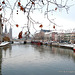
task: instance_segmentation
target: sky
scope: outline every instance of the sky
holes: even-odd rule
[[[75,5],[73,7],[72,5],[69,9],[68,14],[64,8],[60,9],[61,8],[57,8],[57,10],[53,12],[51,12],[48,14],[49,18],[50,20],[51,18],[51,22],[52,21],[56,24],[55,27],[56,30],[61,30],[74,29],[75,27],[75,12],[74,8],[75,10]],[[26,27],[24,28],[25,29],[21,29],[25,26],[27,26],[26,25],[27,21],[26,14],[23,14],[25,13],[19,10],[18,9],[18,8],[17,6],[14,10],[12,18],[14,18],[12,19],[14,20],[10,19],[10,23],[5,23],[3,24],[7,25],[8,30],[9,32],[10,24],[11,22],[11,26],[13,31],[13,37],[18,37],[19,32],[22,30],[23,30],[23,32],[24,34],[27,30]],[[32,22],[30,26],[29,24],[30,28],[31,35],[32,33],[33,35],[36,30],[38,31],[42,28],[39,28],[39,25],[42,24],[43,26],[42,30],[43,29],[54,30],[53,27],[54,24],[50,23],[48,20],[46,15],[43,14],[45,14],[44,10],[47,8],[45,7],[44,6],[42,10],[33,10],[35,11],[30,14],[30,15],[33,19],[34,20],[37,22],[41,23],[39,24],[34,24],[33,26]],[[4,10],[6,10],[5,17],[9,17],[10,11],[8,7],[7,9]],[[67,4],[70,6],[70,5],[75,4],[75,1],[75,0],[69,0]],[[13,3],[16,1],[14,0],[15,1],[11,0],[11,1],[9,0],[10,3],[13,8]],[[55,9],[56,6],[54,5],[52,5],[48,8],[51,9],[49,8],[54,9]],[[21,0],[21,2],[23,5],[27,2],[25,2],[26,0],[25,1],[23,0],[23,1]],[[18,26],[20,27],[16,27],[16,24],[20,25]],[[18,14],[16,14],[17,12],[17,10],[19,11]],[[59,1],[61,0],[56,0],[60,3]],[[64,0],[63,5],[65,1],[66,0]]]

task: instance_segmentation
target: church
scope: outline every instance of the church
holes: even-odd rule
[[[3,35],[3,41],[11,41],[12,39],[12,30],[11,25],[8,33],[7,30],[7,26],[5,24],[5,28],[4,31],[2,35]]]
[[[10,28],[8,33],[7,31],[7,27],[8,26],[4,25],[5,27],[2,28],[2,18],[1,20],[2,16],[0,13],[0,42],[5,41],[11,41],[12,39],[12,29],[10,24]],[[4,31],[3,33],[3,28],[5,28]]]

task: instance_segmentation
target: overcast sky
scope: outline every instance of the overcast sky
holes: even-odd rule
[[[64,29],[65,30],[70,29],[74,29],[75,27],[75,5],[73,6],[69,9],[68,14],[65,9],[58,9],[54,12],[52,13],[51,11],[49,14],[49,18],[51,19],[55,19],[53,20],[52,21],[57,24],[56,25],[55,27],[57,31],[58,30]],[[12,25],[13,32],[13,36],[16,37],[17,37],[19,32],[21,31],[23,26],[26,26],[24,25],[28,22],[27,21],[25,14],[21,11],[18,10],[19,11],[17,15],[16,13],[17,13],[17,8],[16,8],[13,13],[13,20],[10,21]],[[43,25],[43,29],[48,29],[49,31],[49,29],[53,30],[53,24],[51,24],[47,19],[45,15],[44,17],[44,12],[45,8],[44,7],[42,11],[40,10],[41,11],[37,10],[32,13],[31,12],[31,17],[37,22],[41,23]],[[34,30],[33,25],[30,25],[30,30],[32,34],[35,32],[35,28]],[[69,0],[68,5],[70,5],[75,4],[75,0],[71,0],[73,1]],[[38,30],[40,30],[39,25],[41,24],[35,24],[34,27]],[[6,14],[6,17],[9,16],[10,11],[11,10],[7,9],[10,10],[5,12],[9,14]],[[16,1],[14,0],[15,1],[11,0],[12,1],[9,0],[10,4],[11,4],[14,5],[12,4]],[[28,31],[27,30],[26,27],[23,31],[24,32]],[[19,24],[19,27],[18,28],[14,25]],[[25,2],[23,1],[20,2],[23,4],[25,4]],[[7,25],[8,27],[9,30],[9,24]],[[51,8],[53,9],[53,5]],[[54,8],[56,7],[55,5]]]

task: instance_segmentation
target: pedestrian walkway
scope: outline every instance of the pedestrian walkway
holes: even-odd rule
[[[52,46],[55,46],[68,48],[73,49],[75,44],[71,44],[63,43],[52,43]]]

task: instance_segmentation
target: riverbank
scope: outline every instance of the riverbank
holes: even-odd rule
[[[36,41],[38,42],[34,41],[31,41],[32,44],[43,45],[53,46],[58,47],[66,48],[74,50],[75,48],[75,44],[62,43],[56,42],[40,42]]]

